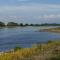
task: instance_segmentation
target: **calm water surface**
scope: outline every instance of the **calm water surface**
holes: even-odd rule
[[[59,40],[60,38],[60,33],[56,33],[46,32],[36,32],[40,30],[40,29],[44,29],[45,28],[45,29],[50,28],[54,28],[52,27],[17,27],[15,28],[0,28],[0,51],[4,51],[9,50],[16,47],[16,45],[18,45],[22,47],[31,47],[32,45],[33,44],[47,42],[49,40]]]

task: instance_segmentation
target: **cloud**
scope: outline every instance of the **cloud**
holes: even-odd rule
[[[38,19],[51,19],[60,18],[60,14],[54,15],[56,14],[50,14],[52,15],[48,15],[38,16]]]
[[[28,12],[32,13],[30,12],[36,12],[43,13],[47,12],[45,13],[51,13],[51,12],[55,13],[56,12],[60,12],[60,5],[56,5],[46,4],[32,4],[30,5],[25,5],[13,6],[0,6],[0,13],[9,12],[24,12],[22,13],[27,12],[28,14]]]
[[[31,21],[42,21],[43,23],[44,19],[46,21],[47,20],[51,21],[49,19],[53,20],[52,19],[54,20],[55,18],[55,20],[59,18],[60,20],[60,5],[50,4],[25,4],[27,5],[23,5],[15,6],[17,5],[11,6],[7,5],[9,6],[4,5],[6,6],[0,6],[0,16],[3,18],[0,18],[0,20],[9,20],[13,21],[12,20],[17,21],[21,20],[20,21],[22,20],[23,21],[28,21],[29,23],[29,19]],[[20,17],[21,15],[23,17]],[[19,17],[17,17],[18,15]],[[5,17],[4,18],[4,16],[5,16]],[[12,17],[11,18],[11,16],[12,16]],[[32,17],[31,18],[31,16],[32,16]]]

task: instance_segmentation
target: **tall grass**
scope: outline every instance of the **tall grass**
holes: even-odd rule
[[[13,51],[7,52],[0,54],[0,60],[21,60],[27,58],[31,58],[35,56],[42,56],[43,53],[48,56],[47,57],[49,56],[51,57],[52,56],[58,56],[60,54],[60,47],[59,49],[60,45],[60,41],[58,41],[52,42],[54,41],[50,42],[52,41],[48,42],[47,44],[42,44],[34,46],[30,48],[26,48],[16,47]],[[54,58],[53,57],[49,60],[53,60]],[[58,59],[60,59],[59,57],[55,58]],[[51,56],[49,55],[50,54],[51,54]],[[47,53],[47,52],[48,52],[48,53]]]

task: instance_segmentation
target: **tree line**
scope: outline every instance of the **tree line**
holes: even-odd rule
[[[13,22],[8,22],[7,25],[3,22],[0,22],[0,27],[3,27],[8,26],[6,27],[15,26],[60,26],[60,24],[53,23],[51,24],[47,23],[41,24],[26,24],[20,23],[20,24]]]

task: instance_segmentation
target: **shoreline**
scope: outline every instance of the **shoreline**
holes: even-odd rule
[[[35,60],[41,60],[39,59],[43,60],[47,60],[46,59],[50,60],[50,58],[54,57],[54,58],[58,56],[60,57],[60,40],[58,41],[49,41],[45,44],[35,45],[31,47],[33,48],[17,48],[15,51],[14,49],[10,51],[6,52],[0,52],[0,60],[32,60],[30,59]],[[57,54],[56,55],[56,53],[57,53]],[[43,57],[44,57],[44,58],[43,59]],[[57,60],[58,60],[58,59],[57,58]]]
[[[52,28],[46,29],[42,29],[38,32],[51,32],[60,33],[60,27],[56,28]]]

